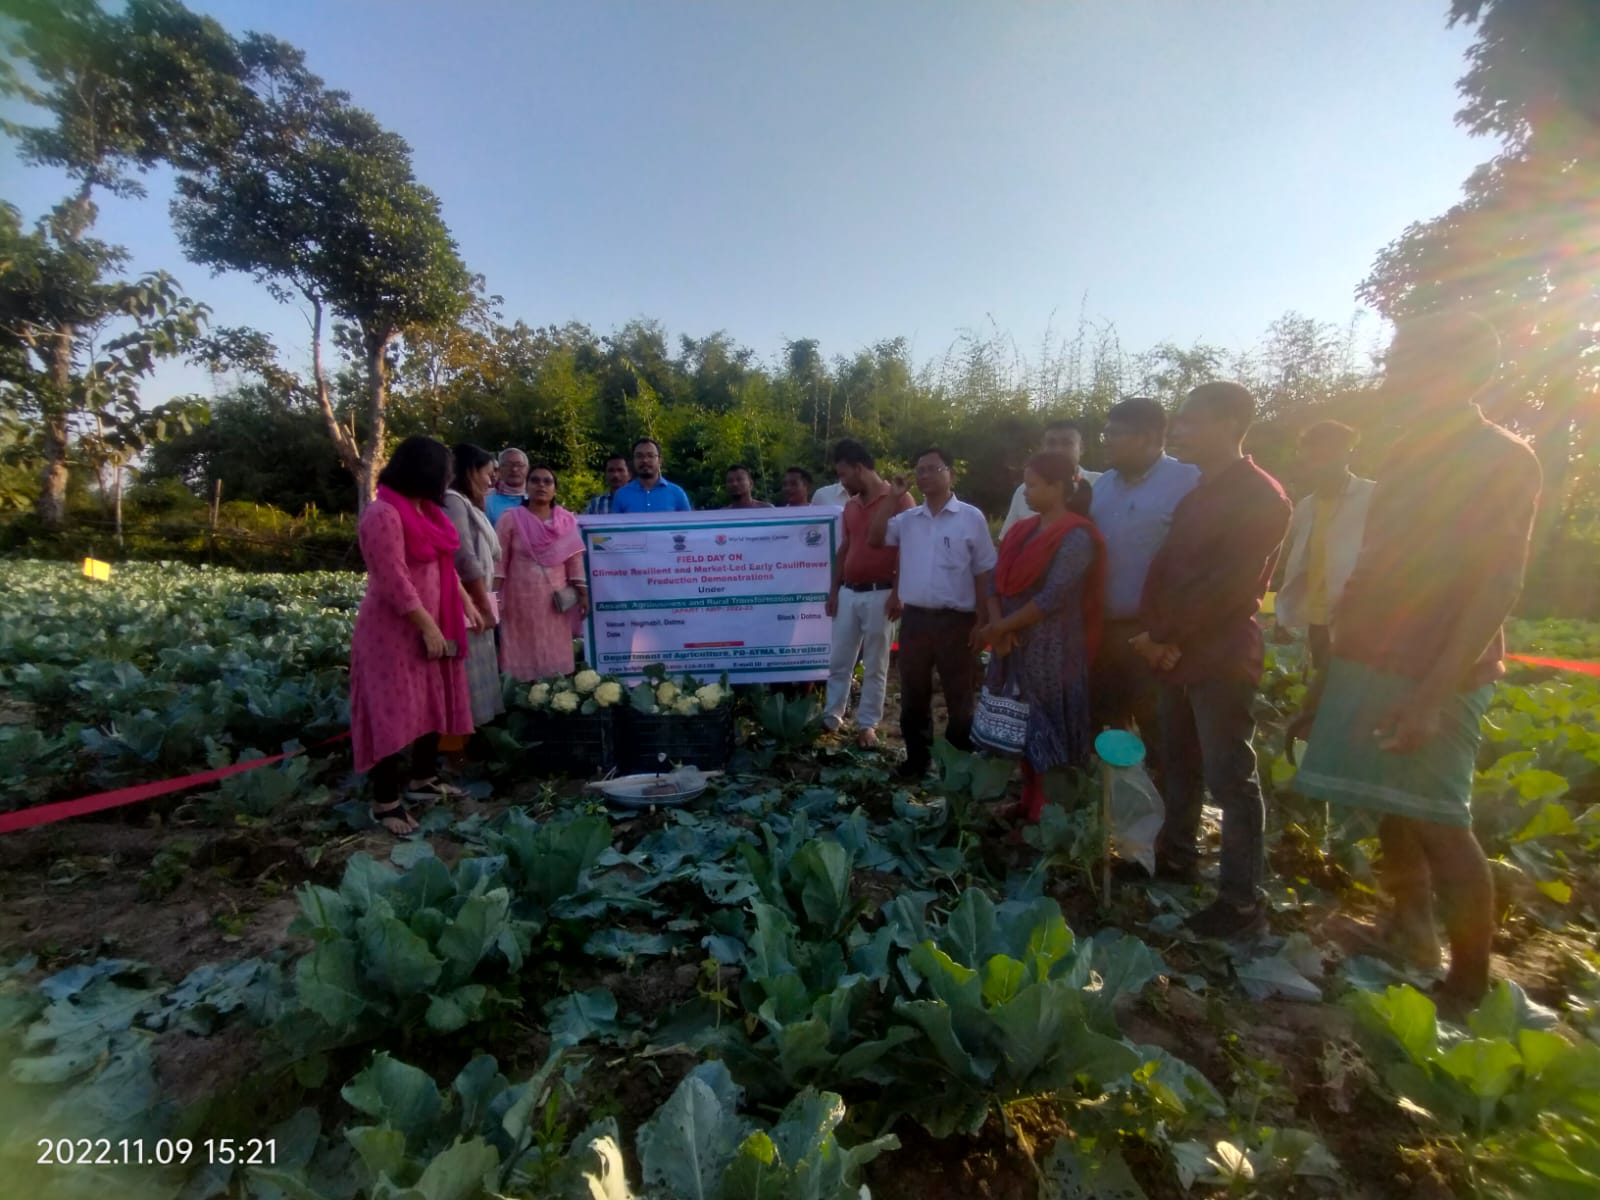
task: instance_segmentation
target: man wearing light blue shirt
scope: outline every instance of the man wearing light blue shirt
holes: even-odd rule
[[[485,513],[491,527],[495,527],[500,517],[508,511],[526,502],[526,481],[529,470],[529,459],[522,450],[515,448],[505,448],[497,458],[498,472],[495,490],[485,497]]]
[[[660,444],[651,438],[642,438],[633,447],[635,479],[617,490],[613,497],[611,511],[614,515],[658,512],[686,512],[692,510],[692,505],[682,488],[666,480],[662,475],[662,454]]]
[[[1157,400],[1132,397],[1110,408],[1104,430],[1105,458],[1110,467],[1094,484],[1091,514],[1107,545],[1107,574],[1104,629],[1092,676],[1092,700],[1094,728],[1136,726],[1147,744],[1153,745],[1157,727],[1157,686],[1150,667],[1128,643],[1143,630],[1137,621],[1146,576],[1168,533],[1176,506],[1200,481],[1199,469],[1164,454],[1167,414]]]

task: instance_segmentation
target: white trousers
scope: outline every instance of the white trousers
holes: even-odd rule
[[[891,593],[887,590],[858,592],[841,586],[836,616],[832,624],[830,671],[827,688],[825,716],[831,723],[844,721],[849,703],[853,673],[858,658],[864,657],[864,674],[861,697],[856,716],[856,725],[862,729],[875,729],[882,719],[894,625],[886,615],[886,604]]]

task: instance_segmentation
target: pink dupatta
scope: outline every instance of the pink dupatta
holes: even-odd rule
[[[519,541],[525,545],[532,559],[548,571],[561,568],[560,576],[547,576],[554,590],[568,585],[565,565],[570,558],[583,552],[583,544],[575,516],[561,505],[553,505],[549,524],[537,518],[525,504],[510,510],[501,521],[509,517]],[[580,629],[582,620],[575,606],[565,616],[574,634]],[[508,563],[502,569],[509,569]]]
[[[526,505],[509,510],[517,533],[536,561],[547,568],[562,566],[572,557],[583,552],[583,544],[574,515],[559,505],[552,506],[552,517],[549,525],[538,519]]]
[[[466,624],[460,586],[453,559],[459,546],[459,536],[451,519],[433,502],[422,499],[419,513],[416,503],[385,486],[379,485],[376,498],[384,500],[396,510],[402,522],[407,560],[415,563],[438,562],[440,579],[440,631],[445,638],[456,642],[460,653],[465,653]]]

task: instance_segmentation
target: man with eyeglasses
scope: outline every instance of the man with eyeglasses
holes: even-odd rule
[[[896,777],[911,782],[922,780],[931,765],[933,673],[937,669],[948,713],[945,737],[956,749],[969,750],[977,682],[976,635],[979,625],[1001,619],[990,585],[998,556],[982,511],[954,497],[951,458],[940,448],[930,447],[915,458],[915,482],[925,502],[901,513],[895,509],[912,485],[903,475],[893,478],[889,503],[878,506],[868,532],[868,545],[899,547],[898,579],[887,603],[887,616],[901,618],[899,665],[902,733],[908,756]],[[978,621],[978,604],[985,604],[985,622]]]
[[[1090,686],[1094,728],[1136,728],[1153,750],[1158,723],[1158,693],[1155,673],[1130,643],[1143,629],[1138,618],[1147,574],[1168,533],[1177,504],[1199,483],[1200,469],[1165,454],[1167,413],[1158,400],[1135,396],[1110,408],[1103,433],[1104,457],[1109,467],[1095,482],[1090,514],[1105,540],[1107,557],[1105,624]]]

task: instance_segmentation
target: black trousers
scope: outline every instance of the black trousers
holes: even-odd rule
[[[1096,733],[1107,728],[1132,729],[1135,724],[1153,759],[1159,738],[1159,686],[1151,667],[1130,647],[1129,640],[1143,630],[1138,620],[1112,620],[1105,623],[1097,656],[1091,671],[1091,703],[1093,727]]]
[[[970,736],[978,678],[977,660],[968,643],[976,621],[976,613],[947,609],[930,609],[906,606],[901,621],[898,662],[901,691],[901,732],[906,745],[908,769],[925,770],[930,765],[933,740],[932,707],[934,674],[936,670],[948,712],[945,737],[956,749],[971,750]]]
[[[1326,668],[1331,660],[1332,641],[1330,627],[1325,625],[1313,625],[1308,628],[1308,643],[1312,668],[1319,672]]]
[[[373,789],[376,808],[385,808],[400,800],[402,789],[411,781],[432,778],[437,772],[437,757],[440,738],[438,734],[429,734],[420,738],[408,749],[382,759],[370,769],[369,776]]]

